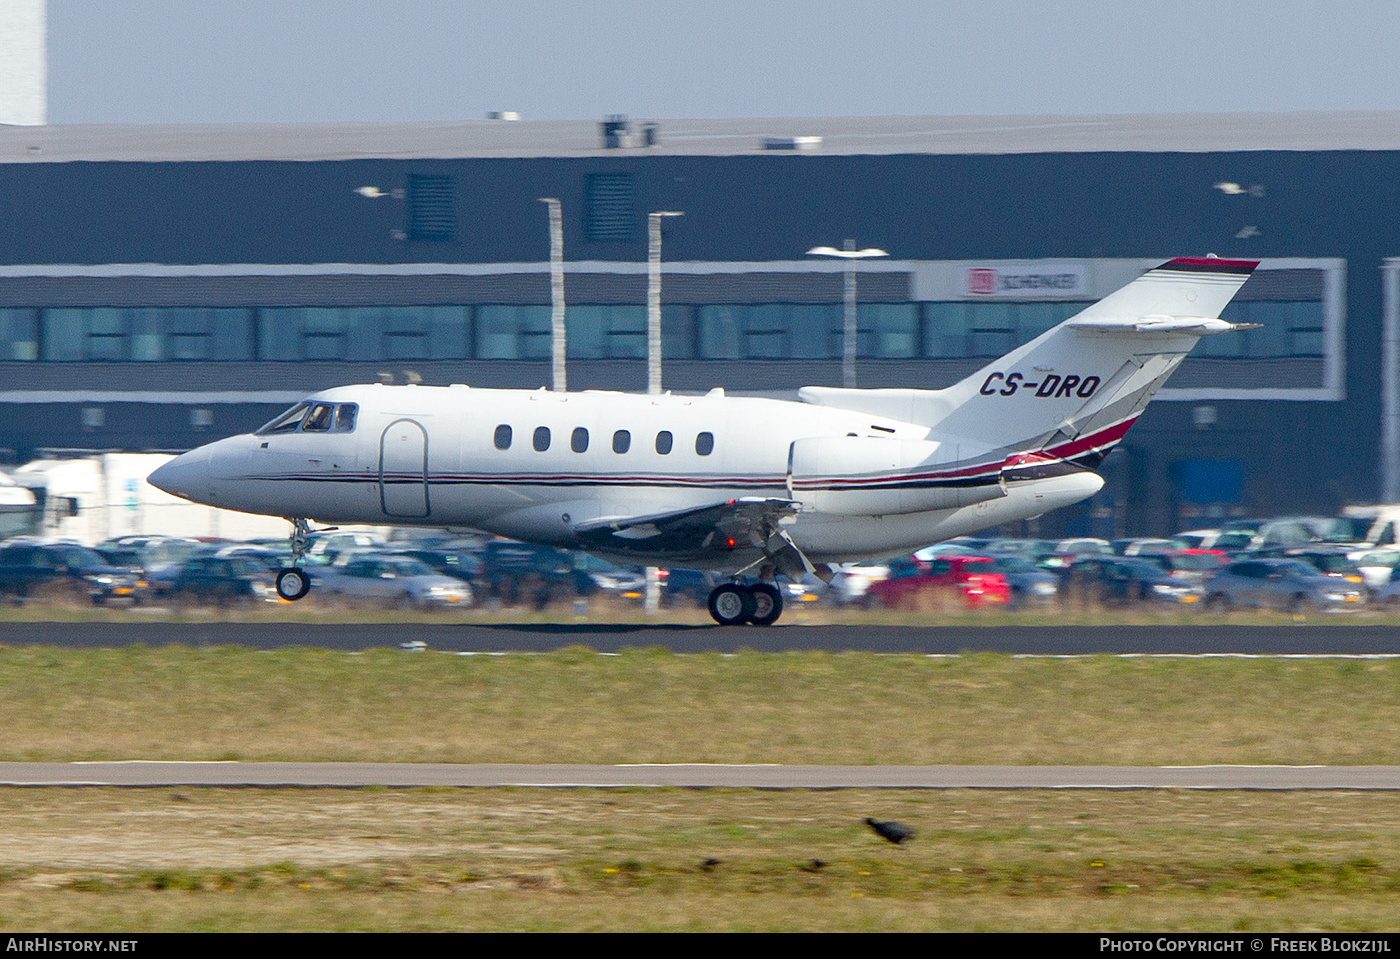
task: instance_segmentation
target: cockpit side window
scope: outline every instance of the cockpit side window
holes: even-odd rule
[[[332,424],[334,407],[329,404],[316,404],[310,410],[301,427],[304,432],[328,432]]]
[[[337,406],[335,420],[335,432],[353,432],[357,417],[358,405],[354,403],[348,403]]]
[[[304,416],[310,407],[309,403],[302,402],[298,404],[265,425],[256,432],[260,435],[294,432],[300,424]]]

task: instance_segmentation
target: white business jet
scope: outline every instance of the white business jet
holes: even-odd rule
[[[775,575],[831,577],[834,564],[894,557],[942,540],[1083,501],[1104,485],[1093,469],[1123,436],[1199,337],[1245,328],[1217,318],[1258,263],[1209,257],[1170,260],[957,384],[941,390],[803,388],[798,401],[728,397],[719,388],[701,396],[363,385],[318,392],[253,433],[227,438],[182,454],[150,475],[152,485],[198,503],[290,519],[294,561],[277,578],[278,592],[289,601],[307,595],[311,582],[302,567],[309,522],[466,527],[537,543],[586,551],[624,562],[709,569],[729,580],[710,593],[710,613],[719,624],[772,624],[783,611]]]

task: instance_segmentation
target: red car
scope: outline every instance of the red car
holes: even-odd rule
[[[891,562],[889,579],[871,584],[863,600],[867,606],[890,608],[930,608],[951,597],[957,597],[966,608],[976,608],[1010,604],[1011,592],[1006,575],[996,571],[994,560],[983,556],[940,556],[927,561],[910,559]]]

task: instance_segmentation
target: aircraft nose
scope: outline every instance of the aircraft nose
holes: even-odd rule
[[[151,473],[147,479],[150,484],[172,495],[196,502],[208,503],[210,496],[211,481],[210,472],[209,451],[207,447],[202,447],[177,456]]]

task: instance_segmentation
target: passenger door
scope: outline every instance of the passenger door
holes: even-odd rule
[[[425,429],[417,421],[405,418],[390,424],[382,433],[379,477],[382,507],[385,514],[392,517],[426,517],[430,511],[427,474],[428,441]]]

